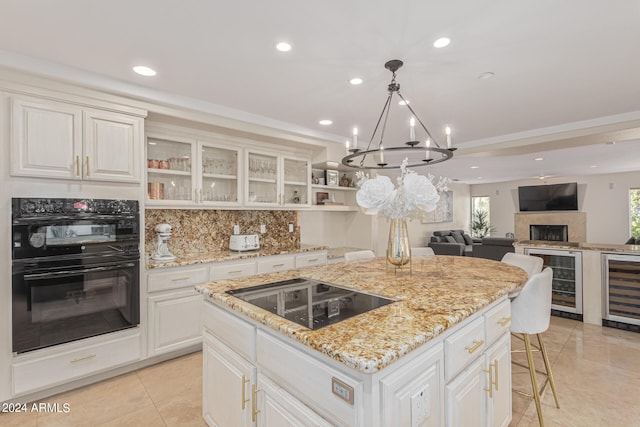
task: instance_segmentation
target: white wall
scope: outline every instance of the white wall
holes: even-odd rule
[[[490,223],[498,230],[492,235],[503,236],[508,232],[514,232],[514,214],[518,211],[517,186],[549,184],[572,182],[578,182],[578,194],[579,210],[586,213],[587,219],[587,243],[598,243],[622,244],[630,237],[629,200],[629,188],[640,188],[640,172],[552,178],[541,180],[536,179],[489,184],[471,185],[471,196],[490,196]]]

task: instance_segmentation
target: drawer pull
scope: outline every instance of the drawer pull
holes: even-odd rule
[[[262,390],[257,388],[256,388],[255,383],[252,387],[252,422],[256,422],[256,418],[257,414],[261,411],[257,408],[257,393]]]
[[[232,270],[234,271],[229,271],[228,274],[235,274],[242,273],[242,270]]]
[[[246,396],[245,392],[246,384],[250,381],[243,373],[242,378],[242,399],[241,406],[243,411],[245,408],[245,404],[251,399],[247,399]]]
[[[75,160],[76,168],[76,176],[80,176],[80,160],[79,156],[76,156],[76,162]]]
[[[281,264],[275,264],[272,266],[273,268],[282,267],[286,264],[282,263],[279,263]]]
[[[172,279],[172,282],[182,281],[190,279],[190,278],[188,275],[187,277],[183,277],[177,278]]]
[[[466,346],[465,348],[468,352],[470,354],[474,353],[474,352],[484,344],[484,340],[483,340],[474,341],[474,342],[472,346]]]
[[[504,327],[508,325],[511,321],[512,317],[506,317],[501,319],[497,322],[500,326]]]
[[[74,363],[89,359],[96,357],[96,354],[91,354],[84,356],[75,358],[70,361],[70,363]]]
[[[320,260],[317,258],[313,258],[315,259],[309,259],[308,262],[316,262]]]

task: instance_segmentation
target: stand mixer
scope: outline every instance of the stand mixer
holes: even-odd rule
[[[172,232],[172,226],[168,224],[158,224],[155,228],[157,235],[158,239],[157,244],[157,248],[155,252],[150,258],[156,261],[171,261],[177,259],[170,251],[168,246],[168,242],[171,236]]]

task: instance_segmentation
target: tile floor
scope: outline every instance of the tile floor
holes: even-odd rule
[[[543,335],[552,366],[560,401],[560,409],[555,408],[550,388],[543,395],[543,410],[546,426],[607,427],[640,427],[640,334],[585,324],[564,318],[552,317],[551,328]],[[124,426],[205,426],[201,416],[201,353],[195,353],[95,384],[45,399],[46,403],[69,403],[69,413],[1,414],[0,421],[1,426]],[[538,426],[535,406],[531,400],[513,392],[513,419],[509,427]],[[513,366],[513,386],[524,390],[530,386],[528,370]],[[513,349],[525,347],[520,341],[513,339]],[[514,354],[514,359],[524,360],[524,354]],[[543,367],[540,356],[536,355],[538,366]]]

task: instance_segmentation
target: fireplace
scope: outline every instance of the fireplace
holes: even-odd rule
[[[530,225],[530,240],[557,241],[568,242],[568,225]]]

